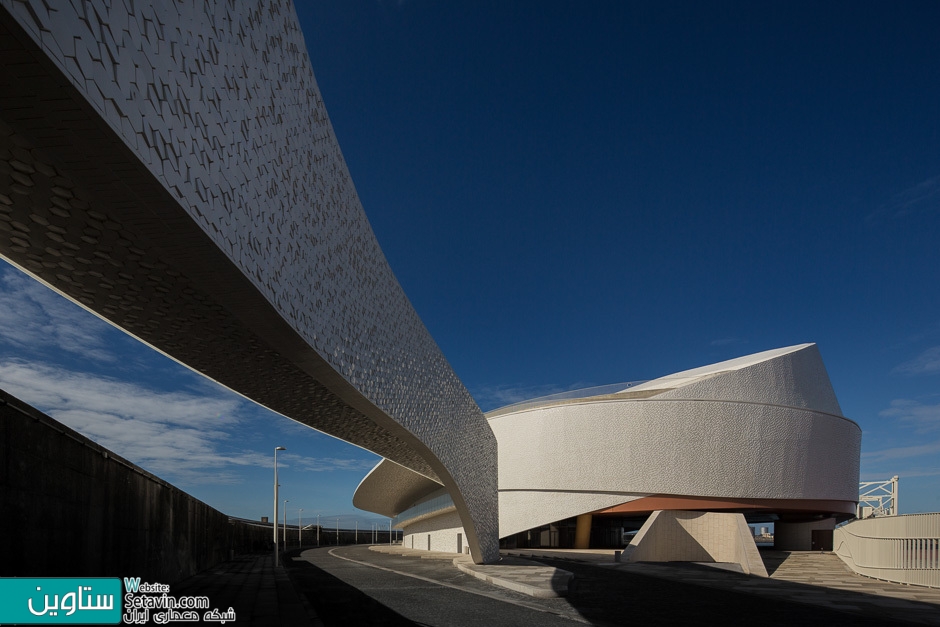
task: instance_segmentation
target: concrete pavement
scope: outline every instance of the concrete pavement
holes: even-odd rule
[[[390,555],[449,561],[460,571],[497,586],[518,592],[536,598],[552,598],[566,595],[573,577],[572,572],[526,560],[504,555],[498,564],[484,565],[474,564],[469,555],[411,549],[397,545],[372,545],[369,550]]]
[[[613,550],[520,549],[501,552],[509,556],[545,561],[560,565],[571,561],[604,568],[717,589],[739,592],[811,605],[891,621],[901,620],[920,624],[940,625],[940,590],[881,581],[861,576],[853,572],[833,553],[761,551],[770,578],[746,576],[724,565],[675,563],[615,563]]]
[[[890,584],[852,574],[833,554],[762,552],[771,578],[753,577],[703,564],[621,564],[614,561],[613,551],[536,550],[505,551],[503,564],[478,566],[455,554],[419,552],[381,544],[375,552],[363,546],[317,551],[302,558],[294,552],[285,557],[285,565],[275,569],[270,554],[241,557],[172,586],[173,596],[192,595],[208,596],[213,607],[236,610],[238,625],[289,625],[376,624],[380,625],[461,624],[467,615],[454,604],[453,593],[472,592],[490,624],[512,624],[511,616],[521,620],[525,611],[538,610],[538,622],[618,624],[628,616],[658,625],[715,612],[725,612],[724,622],[752,622],[768,625],[814,620],[853,625],[901,623],[940,625],[940,590]],[[340,563],[347,573],[367,561],[375,563],[371,580],[361,590],[327,573]],[[568,596],[551,598],[506,583],[514,583],[556,593],[560,586],[551,579],[563,576]],[[412,603],[402,603],[400,598],[419,593],[425,594],[419,616],[410,615]],[[394,583],[388,578],[411,573],[412,583]],[[460,578],[467,572],[501,587]],[[315,606],[323,608],[327,615],[319,614]],[[458,570],[460,563],[471,568]]]

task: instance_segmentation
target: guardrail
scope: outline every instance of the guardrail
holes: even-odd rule
[[[856,573],[878,579],[900,583],[940,588],[940,513],[879,517],[853,521],[837,528],[834,533],[834,552]]]

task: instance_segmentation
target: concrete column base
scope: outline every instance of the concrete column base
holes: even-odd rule
[[[735,563],[740,565],[744,573],[767,577],[767,572],[743,514],[670,510],[659,510],[651,515],[623,553],[622,562],[660,562],[677,561]]]

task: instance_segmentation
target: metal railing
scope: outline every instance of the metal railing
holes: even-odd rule
[[[940,588],[940,513],[929,513],[879,517],[857,520],[836,528],[834,532],[834,551],[851,569],[860,574],[878,579],[900,583]]]

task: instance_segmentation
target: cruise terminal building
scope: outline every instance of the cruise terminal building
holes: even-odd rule
[[[843,416],[815,343],[762,352],[644,382],[592,388],[519,403],[485,414],[498,445],[499,538],[502,547],[622,548],[634,538],[628,554],[658,544],[669,559],[709,560],[698,553],[703,550],[715,561],[741,561],[733,555],[719,555],[723,547],[755,544],[746,523],[775,523],[776,548],[802,551],[827,542],[836,523],[854,516],[857,498],[861,433],[859,425]],[[404,547],[449,552],[466,552],[466,537],[452,501],[441,484],[384,458],[362,481],[353,497],[356,507],[391,517],[403,533]],[[656,560],[647,548],[637,557]]]

